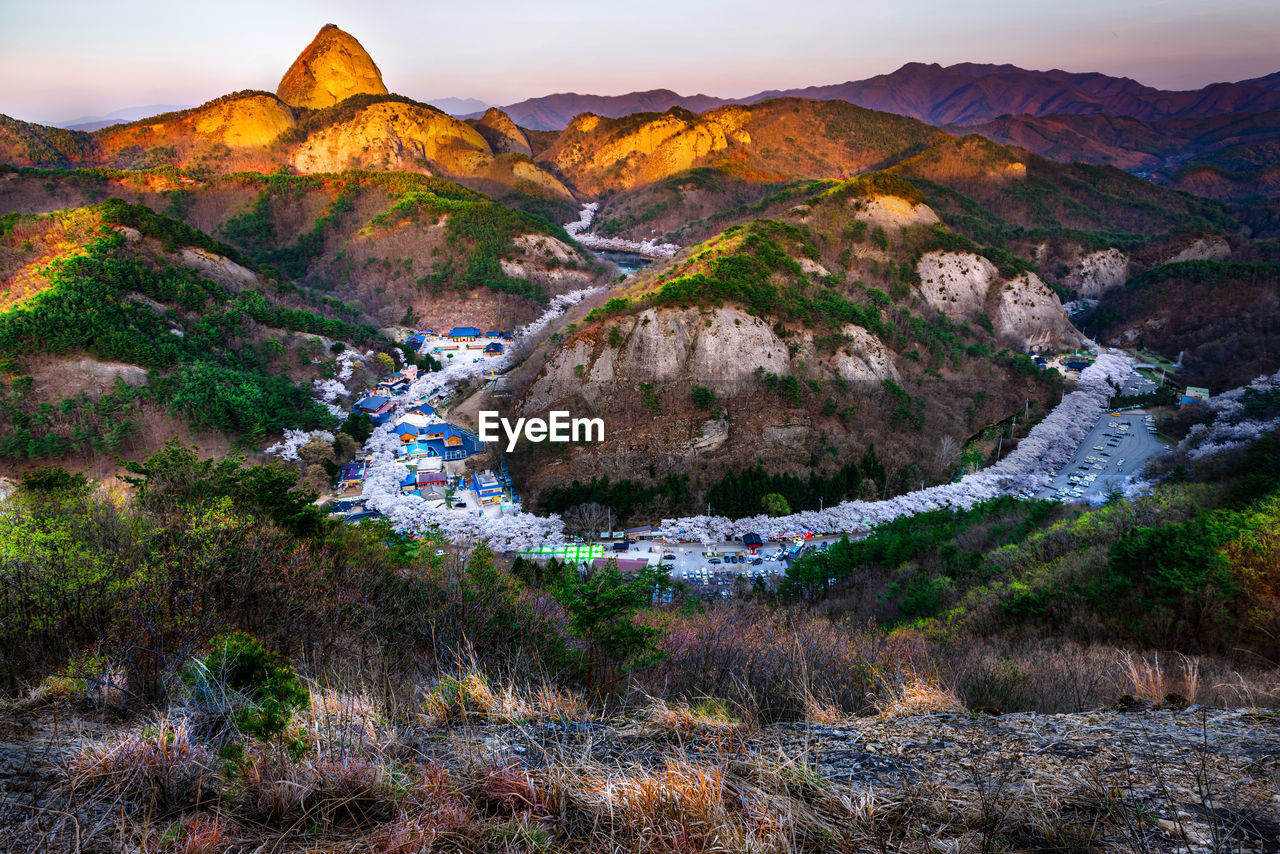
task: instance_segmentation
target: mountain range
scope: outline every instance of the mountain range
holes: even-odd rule
[[[961,63],[949,66],[911,62],[890,73],[838,84],[763,91],[743,98],[720,98],[701,94],[686,96],[664,89],[633,92],[614,96],[562,93],[523,100],[501,108],[520,125],[535,130],[562,130],[577,115],[586,112],[614,118],[638,112],[663,111],[675,105],[698,113],[724,104],[748,104],[779,97],[799,97],[817,100],[837,99],[868,108],[910,116],[937,125],[968,125],[991,121],[1005,115],[1103,115],[1125,116],[1151,121],[1172,118],[1204,117],[1226,113],[1267,111],[1280,108],[1280,72],[1234,83],[1215,83],[1196,90],[1180,91],[1159,90],[1131,79],[1094,72],[1037,71],[1006,64]]]

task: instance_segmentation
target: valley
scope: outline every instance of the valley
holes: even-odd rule
[[[1146,85],[1116,69],[1160,68],[1123,14],[1184,65],[1201,56],[1157,27],[1164,18],[1221,41],[1218,67],[1239,70],[1274,15],[1265,10],[1091,9],[1116,30],[1069,25],[1079,10],[852,10],[801,1],[783,10],[723,9],[712,34],[690,28],[703,9],[469,9],[352,10],[352,32],[291,7],[260,9],[214,62],[204,52],[233,9],[68,15],[56,30],[69,41],[92,20],[119,55],[78,66],[85,91],[172,66],[173,87],[132,87],[119,103],[203,103],[150,116],[74,100],[79,130],[0,115],[0,851],[125,854],[582,854],[859,854],[863,852],[1206,854],[1280,851],[1274,730],[1280,695],[1280,75],[1179,69],[1195,88]],[[1047,46],[1084,35],[1102,71],[1029,70],[1003,61]],[[186,32],[140,72],[128,46],[178,25]],[[0,25],[8,55],[41,65],[9,37],[49,13],[34,6]],[[566,78],[619,94],[527,95]],[[962,46],[983,62],[928,63]],[[31,97],[0,78],[0,106]],[[44,70],[51,103],[69,78]]]

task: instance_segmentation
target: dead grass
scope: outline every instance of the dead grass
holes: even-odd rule
[[[954,691],[919,676],[894,689],[883,699],[877,703],[877,709],[880,716],[886,718],[936,714],[962,714],[968,711]]]
[[[173,722],[163,717],[158,723],[141,731],[130,732],[113,740],[91,745],[72,755],[66,764],[64,786],[72,794],[86,793],[113,801],[146,802],[162,808],[180,807],[196,803],[202,797],[210,797],[220,783],[219,762],[212,752],[192,740],[186,720]]]

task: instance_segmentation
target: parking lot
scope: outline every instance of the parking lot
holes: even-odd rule
[[[1050,486],[1038,494],[1038,498],[1072,501],[1101,501],[1111,489],[1117,488],[1131,475],[1139,471],[1151,457],[1164,451],[1166,447],[1157,440],[1152,418],[1145,410],[1134,410],[1123,413],[1104,414],[1078,447],[1069,461],[1055,473]]]

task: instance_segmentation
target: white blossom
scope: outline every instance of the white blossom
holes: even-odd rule
[[[1210,398],[1207,403],[1208,407],[1215,412],[1214,420],[1210,424],[1194,424],[1178,447],[1192,460],[1199,460],[1247,445],[1257,440],[1267,433],[1280,429],[1280,418],[1261,421],[1253,419],[1243,420],[1244,398],[1248,392],[1261,393],[1280,388],[1280,370],[1274,374],[1260,376],[1247,385],[1232,389]]]
[[[564,229],[576,242],[591,249],[621,251],[628,252],[652,258],[667,258],[672,257],[682,248],[676,244],[659,242],[655,239],[640,241],[634,241],[621,238],[610,238],[598,236],[588,231],[599,208],[599,204],[594,202],[584,204],[577,221],[565,224]]]
[[[295,429],[289,429],[284,432],[283,440],[264,450],[266,454],[278,456],[282,461],[299,461],[299,449],[306,445],[314,439],[319,438],[328,443],[332,443],[335,437],[332,432],[319,430],[307,431]]]

